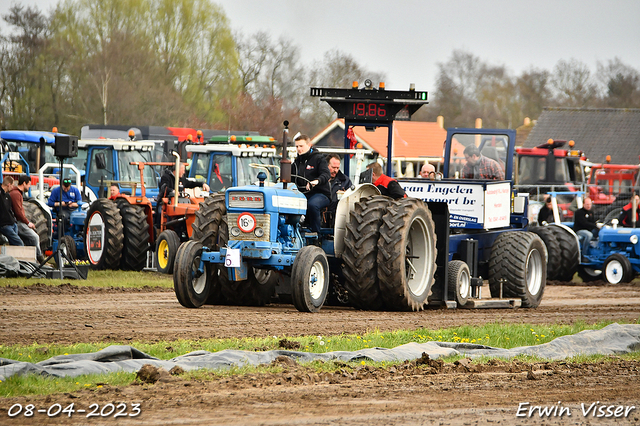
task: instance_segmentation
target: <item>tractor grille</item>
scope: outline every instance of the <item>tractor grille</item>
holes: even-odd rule
[[[253,232],[246,233],[241,231],[238,225],[238,217],[241,215],[237,213],[228,213],[227,217],[229,232],[229,240],[250,241],[270,241],[270,215],[266,214],[254,214],[256,221],[256,226]],[[256,231],[258,228],[262,229],[264,233],[261,237],[256,236]]]

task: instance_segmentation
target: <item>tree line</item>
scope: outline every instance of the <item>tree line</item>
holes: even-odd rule
[[[77,135],[84,124],[144,125],[259,131],[263,134],[277,136],[286,117],[294,128],[314,134],[336,117],[326,104],[309,96],[309,87],[350,87],[353,80],[387,81],[385,72],[368,70],[345,52],[333,49],[311,64],[300,63],[300,48],[287,38],[275,39],[265,31],[248,34],[232,30],[222,8],[210,0],[61,0],[48,15],[33,7],[15,4],[3,18],[9,33],[0,35],[0,129],[48,130],[56,125],[60,131]],[[526,116],[536,120],[545,106],[640,108],[640,73],[617,58],[599,63],[593,75],[585,64],[573,59],[559,61],[552,71],[532,68],[514,77],[504,65],[492,65],[464,50],[455,50],[446,62],[438,63],[437,86],[429,90],[431,103],[417,112],[414,119],[433,121],[439,115],[445,116],[445,126],[473,126],[476,117],[482,118],[485,127],[518,127]]]

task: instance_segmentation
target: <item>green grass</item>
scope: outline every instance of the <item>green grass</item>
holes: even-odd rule
[[[293,337],[287,336],[273,336],[261,338],[162,341],[153,343],[141,342],[58,345],[18,345],[0,346],[0,357],[35,363],[59,355],[94,352],[114,344],[128,344],[156,358],[167,360],[197,350],[216,352],[226,349],[263,350],[281,349],[278,344],[282,339],[299,343],[300,347],[294,350],[318,353],[334,351],[349,351],[377,347],[391,348],[410,342],[444,341],[472,343],[509,349],[520,346],[536,345],[548,342],[559,336],[573,334],[590,329],[601,329],[612,322],[601,322],[594,324],[577,322],[569,325],[489,324],[479,327],[466,326],[437,330],[421,329],[384,332],[376,330],[360,335],[308,336]],[[113,386],[127,385],[135,380],[135,373],[113,373],[104,375],[81,376],[73,378],[50,378],[38,376],[12,377],[0,385],[0,396],[5,397],[21,395],[49,394],[59,392],[70,392],[85,388],[95,388],[107,384]],[[200,370],[186,373],[185,379],[214,379],[229,375],[281,371],[280,367],[266,366],[234,367],[225,371]],[[336,371],[334,363],[313,362],[307,365],[318,371]],[[575,358],[576,362],[596,361],[610,358],[606,356],[580,356]],[[621,358],[640,360],[640,350]],[[533,362],[542,361],[534,357],[518,356],[520,360]],[[389,367],[390,363],[363,362],[368,365]],[[462,356],[445,358],[445,362],[453,362]],[[485,362],[490,358],[482,358],[474,362]]]
[[[24,278],[9,278],[0,280],[0,287],[5,287],[10,285],[24,287],[40,283],[45,283],[49,286],[56,286],[62,284],[69,283],[79,286],[106,287],[116,287],[141,288],[146,286],[153,287],[173,288],[173,279],[172,275],[161,274],[156,272],[113,271],[106,271],[90,270],[89,275],[87,280],[73,280],[67,279],[61,280],[55,279],[33,278],[28,279]]]

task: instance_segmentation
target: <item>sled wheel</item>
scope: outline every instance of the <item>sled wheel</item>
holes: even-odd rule
[[[181,244],[180,239],[175,231],[169,229],[162,232],[159,236],[156,242],[156,267],[157,271],[166,274],[172,274],[174,263],[177,251]]]
[[[77,259],[77,251],[75,242],[73,238],[69,235],[64,235],[58,243],[59,250],[63,252],[71,262]],[[56,253],[55,258],[56,267],[60,267],[61,264],[64,265],[64,258]]]
[[[603,275],[606,281],[611,284],[628,283],[634,278],[634,271],[628,258],[621,254],[614,253],[605,260],[603,267]]]
[[[47,218],[47,216],[36,202],[24,202],[23,205],[27,219],[35,225],[35,231],[39,237],[41,254],[42,252],[44,254],[47,249],[51,247],[51,227]]]
[[[491,296],[495,298],[499,297],[500,291],[500,283],[502,283],[502,289],[503,297],[512,297],[521,298],[523,308],[536,308],[541,301],[546,283],[546,249],[544,244],[538,236],[530,232],[512,231],[500,234],[496,239],[492,247],[489,262],[489,268],[490,274],[489,281]]]
[[[584,283],[595,281],[601,279],[603,275],[601,270],[590,267],[579,265],[578,268],[578,274]]]
[[[293,265],[291,275],[292,297],[294,306],[301,312],[318,312],[321,308],[326,298],[329,285],[329,276],[330,274],[328,262],[325,252],[320,248],[316,246],[305,246],[297,254]]]
[[[548,227],[553,233],[561,249],[560,254],[560,267],[555,278],[557,280],[567,282],[571,281],[577,270],[580,259],[580,251],[578,242],[574,235],[562,227],[551,225]]]
[[[555,280],[561,273],[562,249],[553,231],[547,226],[535,226],[528,229],[540,237],[546,246],[548,255],[547,260],[547,280]]]
[[[375,310],[379,309],[383,306],[378,279],[377,268],[378,241],[380,233],[381,218],[385,214],[391,198],[384,196],[375,196],[362,199],[354,205],[354,209],[350,212],[345,234],[344,242],[345,246],[342,258],[344,263],[343,272],[345,279],[344,286],[349,295],[349,300],[356,308]]]
[[[421,310],[426,303],[434,278],[436,267],[436,236],[431,212],[422,200],[410,198],[405,198],[390,203],[386,213],[383,217],[378,244],[378,274],[382,298],[384,299],[386,307],[396,310]]]
[[[189,308],[197,308],[203,305],[207,300],[212,287],[213,273],[213,269],[211,264],[207,262],[204,263],[204,272],[199,271],[203,249],[203,245],[199,242],[195,241],[188,241],[181,245],[177,252],[173,271],[174,289],[177,299],[182,306]]]
[[[147,253],[149,249],[149,241],[150,237],[149,230],[149,225],[145,211],[144,206],[133,205],[125,199],[118,199],[117,203],[122,220],[124,236],[123,247],[123,251],[120,266],[122,270],[127,270],[140,271],[145,267],[147,260]]]
[[[471,287],[471,274],[468,266],[464,261],[458,260],[453,260],[448,263],[448,299],[456,301],[460,307],[465,305],[470,297]]]
[[[98,199],[91,204],[87,213],[84,229],[84,242],[86,251],[91,265],[96,269],[118,269],[120,264],[123,248],[124,232],[123,234],[122,218],[116,204],[113,201],[105,199]]]
[[[202,242],[204,246],[211,248],[215,246],[218,239],[219,226],[226,212],[225,201],[225,197],[224,193],[215,193],[207,198],[199,204],[199,208],[196,212],[194,222],[192,226],[193,234],[192,239],[198,241]]]

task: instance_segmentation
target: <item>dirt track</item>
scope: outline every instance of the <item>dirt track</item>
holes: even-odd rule
[[[89,422],[85,417],[51,418],[42,415],[26,423],[24,417],[9,420],[5,410],[16,402],[46,406],[57,403],[87,408],[91,403],[141,402],[142,415],[134,418],[103,419],[104,424],[375,424],[538,424],[540,420],[515,417],[520,402],[529,402],[534,405],[570,407],[572,417],[545,417],[545,424],[640,424],[640,364],[619,360],[613,363],[570,365],[562,362],[533,364],[499,362],[482,369],[472,366],[409,363],[390,370],[376,370],[346,366],[322,377],[296,365],[287,366],[281,374],[245,376],[223,381],[185,382],[178,377],[156,383],[122,388],[106,387],[59,396],[0,399],[0,424],[63,424]],[[543,324],[548,323],[572,323],[580,319],[590,323],[601,320],[637,321],[640,315],[640,286],[564,286],[548,286],[541,306],[537,309],[493,310],[430,310],[414,313],[363,312],[345,308],[325,308],[318,314],[301,314],[289,305],[275,305],[262,308],[226,307],[219,306],[190,310],[180,307],[172,292],[81,289],[73,286],[51,287],[42,286],[29,289],[0,288],[0,340],[1,344],[66,343],[100,341],[163,340],[285,335],[361,333],[378,328],[382,331],[416,327],[437,328],[494,322]],[[580,405],[596,403],[637,406],[627,416],[615,420],[582,415]]]

